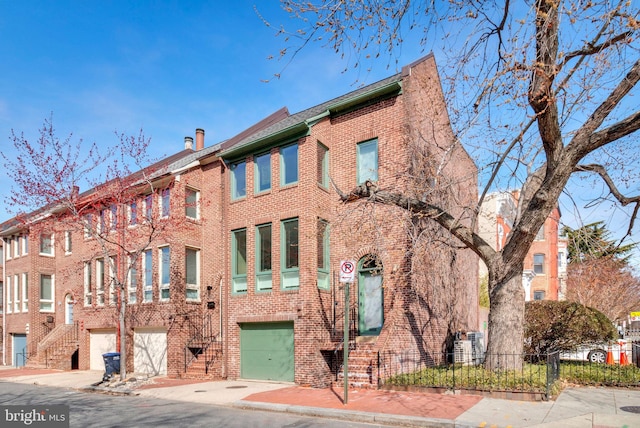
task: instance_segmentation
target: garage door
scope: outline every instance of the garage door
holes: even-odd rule
[[[293,323],[285,322],[281,323],[241,324],[240,338],[241,364],[241,377],[247,379],[286,381],[294,382],[294,336]]]
[[[134,334],[134,372],[141,373],[152,375],[163,375],[167,373],[167,334],[166,329],[160,328],[147,328],[143,329],[135,329]]]
[[[102,355],[105,353],[116,352],[116,333],[115,329],[109,329],[101,330],[95,329],[90,331],[90,370],[105,370],[104,360]]]

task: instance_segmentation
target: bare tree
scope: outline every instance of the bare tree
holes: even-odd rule
[[[146,154],[150,141],[141,133],[137,136],[117,135],[117,143],[111,146],[101,145],[102,153],[95,143],[86,146],[81,139],[72,144],[71,135],[62,141],[57,137],[52,117],[45,121],[38,139],[34,142],[12,131],[11,138],[16,154],[2,154],[7,172],[15,182],[6,201],[17,225],[36,238],[43,230],[61,237],[70,232],[84,237],[83,260],[101,259],[105,265],[106,291],[96,296],[94,301],[85,301],[85,305],[100,310],[108,310],[109,305],[115,306],[114,323],[117,327],[122,380],[126,378],[127,358],[127,287],[130,276],[137,274],[142,254],[152,242],[162,237],[175,228],[152,200],[159,188],[166,188],[173,183],[161,180],[168,163],[160,162],[150,166]],[[82,259],[65,274],[69,277],[82,278]],[[87,191],[79,193],[80,186],[90,187]]]
[[[407,192],[392,188],[382,189],[370,181],[347,192],[339,192],[344,203],[365,197],[369,202],[393,205],[434,221],[478,255],[487,264],[490,302],[488,354],[511,354],[523,351],[524,292],[522,285],[523,261],[538,231],[566,188],[591,175],[604,184],[602,194],[590,191],[591,204],[607,201],[634,208],[628,214],[627,236],[632,234],[640,203],[637,187],[638,171],[635,167],[640,152],[633,134],[640,128],[640,112],[633,96],[640,78],[640,63],[637,39],[640,28],[637,9],[630,2],[537,0],[526,2],[409,1],[389,2],[353,2],[281,0],[282,6],[301,26],[295,32],[279,27],[278,33],[286,44],[280,56],[291,60],[312,41],[322,43],[351,61],[354,67],[363,67],[382,55],[394,56],[412,29],[423,29],[422,43],[437,46],[436,55],[446,56],[442,73],[454,132],[479,165],[482,190],[477,206],[468,208],[467,215],[476,216],[486,194],[491,191],[520,189],[519,211],[504,247],[496,251],[476,233],[476,228],[458,220],[460,216],[430,197],[428,192]],[[523,362],[489,359],[486,366],[518,368]],[[423,190],[433,183],[422,182]]]

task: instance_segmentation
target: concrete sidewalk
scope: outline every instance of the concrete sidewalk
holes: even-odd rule
[[[315,389],[289,384],[241,380],[229,381],[205,381],[172,379],[158,377],[142,382],[113,383],[108,387],[98,385],[102,379],[102,371],[78,371],[64,372],[52,370],[0,368],[0,382],[15,382],[154,397],[165,399],[298,414],[398,426],[463,427],[567,427],[571,428],[592,427],[640,427],[640,390],[601,388],[566,388],[555,401],[543,402],[517,401],[489,398],[472,395],[459,395],[371,390],[349,390],[348,403],[343,404],[343,389]]]

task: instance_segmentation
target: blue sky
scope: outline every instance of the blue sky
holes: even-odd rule
[[[105,145],[117,143],[115,131],[136,136],[140,128],[152,141],[150,153],[154,158],[184,149],[184,136],[195,136],[195,128],[205,128],[205,144],[209,146],[230,137],[284,106],[294,113],[354,89],[358,83],[370,83],[396,72],[383,65],[367,76],[358,71],[342,72],[346,63],[330,50],[315,46],[302,52],[284,71],[280,79],[271,78],[281,71],[285,62],[266,59],[277,54],[284,44],[261,20],[253,8],[257,2],[262,16],[276,23],[289,20],[276,0],[258,2],[239,0],[231,2],[171,1],[49,1],[27,2],[0,0],[0,148],[7,154],[13,148],[9,139],[12,129],[34,140],[44,120],[52,114],[59,138],[73,134],[73,138]],[[4,174],[0,178],[0,186],[7,191],[11,179]],[[399,64],[410,63],[422,54],[416,51]],[[0,208],[0,222],[10,216]]]
[[[79,138],[102,145],[117,143],[115,132],[136,135],[141,128],[151,140],[150,155],[156,158],[183,150],[185,136],[195,136],[195,128],[206,129],[205,144],[209,146],[232,136],[284,106],[296,112],[355,89],[359,84],[372,83],[397,71],[387,56],[374,61],[371,73],[353,68],[330,49],[310,44],[283,70],[284,62],[269,59],[286,46],[282,37],[275,37],[274,29],[265,26],[254,10],[254,3],[265,18],[275,24],[291,22],[277,1],[237,0],[230,2],[180,1],[101,1],[41,0],[36,2],[0,0],[0,150],[10,155],[12,146],[9,139],[12,129],[34,140],[44,120],[52,114],[58,137],[63,138],[73,132],[73,141]],[[396,56],[400,67],[426,54],[415,39],[405,37],[406,42]],[[11,184],[11,178],[0,173],[0,198],[3,199]],[[585,213],[585,222],[614,215],[610,212]],[[622,229],[627,226],[612,217],[612,230]],[[570,210],[565,209],[563,219],[571,224]],[[0,222],[10,216],[0,207]],[[272,79],[273,75],[281,72],[280,79]],[[436,60],[444,60],[435,50]]]

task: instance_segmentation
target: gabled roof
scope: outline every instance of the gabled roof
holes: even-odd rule
[[[319,120],[329,115],[343,112],[374,99],[401,94],[401,82],[404,73],[397,74],[325,102],[292,115],[287,115],[279,118],[273,117],[278,113],[282,114],[287,109],[283,109],[266,119],[272,118],[273,123],[255,132],[249,132],[251,128],[223,144],[219,156],[223,158],[232,159],[241,157],[256,149],[289,139],[293,139],[308,135],[311,127]]]

